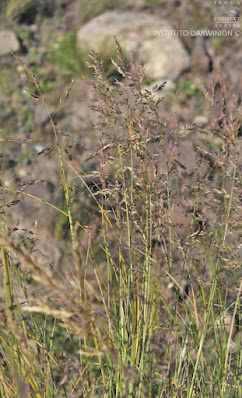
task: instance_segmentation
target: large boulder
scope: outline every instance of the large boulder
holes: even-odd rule
[[[1,31],[0,32],[0,56],[6,55],[12,52],[15,52],[19,50],[20,46],[15,34],[12,31],[8,30],[3,30]]]
[[[91,49],[98,53],[110,53],[115,46],[114,37],[115,35],[125,53],[128,55],[132,52],[137,59],[143,60],[147,76],[154,79],[174,80],[186,69],[190,66],[190,58],[179,37],[173,36],[161,36],[157,35],[156,31],[167,30],[172,30],[172,28],[166,21],[162,21],[159,15],[151,14],[142,11],[130,12],[111,11],[103,14],[95,18],[79,29],[77,33],[77,45],[79,49],[86,51]]]

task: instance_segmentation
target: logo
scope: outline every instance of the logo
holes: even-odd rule
[[[240,8],[237,6],[241,4],[240,3],[239,1],[214,1],[215,6],[216,5],[214,21],[215,23],[215,27],[220,28],[226,29],[227,28],[236,28],[236,29],[240,28],[240,18],[239,14]]]

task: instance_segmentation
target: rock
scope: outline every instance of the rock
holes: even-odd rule
[[[10,30],[4,30],[0,31],[0,56],[6,55],[12,53],[10,52],[15,52],[19,50],[20,46],[20,45],[15,34]]]
[[[186,168],[186,170],[190,171],[195,170],[196,166],[196,159],[193,143],[189,141],[182,141],[184,142],[180,142],[178,148],[178,159],[182,166]]]
[[[89,86],[85,80],[76,79],[70,92],[68,97],[65,102],[64,106],[65,114],[69,116],[70,120],[71,128],[76,132],[87,130],[92,128],[94,120],[92,120],[92,115],[94,112],[90,108],[95,96],[94,91],[90,90]],[[63,95],[68,89],[70,85],[63,88]]]
[[[48,113],[46,109],[42,103],[38,103],[35,108],[34,111],[34,120],[35,124],[39,126],[44,125],[49,121],[49,117]]]
[[[174,236],[174,237],[178,237],[179,239],[183,239],[187,237],[191,232],[191,227],[192,219],[191,215],[188,211],[188,210],[184,204],[184,203],[179,204],[181,205],[176,205],[172,208],[171,212],[171,216],[172,224],[174,227],[172,232]]]
[[[146,86],[142,89],[142,93],[148,92],[152,93],[153,99],[156,101],[161,98],[169,92],[171,92],[175,87],[175,83],[169,80],[165,82],[166,81],[159,79],[161,80],[157,80],[153,83],[148,86]]]
[[[205,41],[202,37],[198,37],[195,42],[195,44],[192,51],[191,57],[192,69],[194,73],[208,74],[207,73],[212,70],[212,62],[210,57],[207,51]]]
[[[205,116],[199,115],[201,116],[196,116],[194,119],[193,123],[198,126],[198,127],[203,128],[207,125],[208,121],[208,118]]]
[[[117,39],[127,56],[132,52],[137,60],[143,60],[144,65],[147,76],[154,79],[174,80],[185,70],[190,66],[190,57],[178,37],[172,36],[159,36],[152,32],[159,32],[163,30],[172,30],[172,28],[166,21],[162,21],[159,15],[151,14],[141,11],[125,12],[114,11],[107,12],[95,18],[82,27],[77,33],[77,47],[85,51],[92,50],[96,52],[101,52],[110,53],[115,46],[114,35]]]

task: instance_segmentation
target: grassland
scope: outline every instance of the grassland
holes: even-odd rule
[[[124,58],[117,43],[117,62],[112,63],[121,78],[113,83],[105,76],[102,62],[92,53],[89,65],[95,76],[90,83],[95,91],[94,110],[100,114],[98,126],[100,143],[98,150],[89,156],[97,158],[98,166],[88,177],[81,165],[73,164],[66,154],[69,149],[62,146],[62,137],[48,109],[45,97],[36,77],[26,65],[19,59],[32,86],[32,97],[41,102],[48,112],[54,138],[64,202],[63,209],[28,193],[25,187],[14,190],[4,183],[4,168],[1,162],[1,227],[0,240],[2,259],[0,351],[0,397],[47,397],[60,397],[215,397],[241,397],[241,324],[240,313],[241,279],[239,259],[239,245],[241,210],[239,199],[241,180],[239,165],[240,160],[239,111],[237,100],[228,101],[222,77],[212,82],[209,90],[203,89],[209,114],[218,103],[221,110],[218,120],[213,119],[203,132],[194,126],[195,134],[211,134],[212,140],[196,144],[196,165],[192,173],[179,163],[168,139],[173,136],[175,141],[184,140],[180,129],[170,131],[165,120],[159,116],[158,105],[151,93],[141,90],[145,71],[131,58]],[[23,195],[40,202],[47,212],[53,209],[67,220],[68,232],[62,243],[71,242],[69,257],[71,273],[67,274],[38,251],[35,239],[21,239],[14,229],[9,228],[6,213],[10,194],[20,201]],[[79,200],[73,185],[77,179],[96,209],[92,221],[92,229],[73,209],[73,203]],[[183,227],[177,220],[177,210],[180,205],[188,221],[185,233],[180,233]],[[69,90],[60,102],[63,107]]]

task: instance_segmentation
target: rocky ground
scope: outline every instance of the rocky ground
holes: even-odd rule
[[[231,336],[229,350],[237,355],[239,343],[239,313],[233,314],[241,273],[239,262],[242,248],[239,241],[241,188],[239,184],[239,170],[233,179],[238,159],[242,160],[238,137],[239,115],[235,110],[239,107],[242,86],[241,63],[241,37],[234,35],[230,37],[197,37],[178,35],[164,37],[158,33],[162,30],[179,30],[214,29],[217,7],[209,1],[142,0],[28,0],[24,2],[2,0],[0,7],[0,133],[1,209],[1,220],[12,241],[17,242],[36,258],[46,271],[50,263],[54,270],[50,275],[62,274],[69,287],[76,284],[75,269],[66,204],[61,177],[61,167],[56,144],[55,131],[59,141],[69,188],[73,218],[85,227],[74,231],[79,240],[77,263],[86,282],[84,291],[99,318],[107,316],[95,293],[101,291],[93,262],[97,261],[99,274],[109,288],[106,253],[100,249],[103,239],[101,212],[95,199],[106,198],[108,216],[118,229],[118,239],[111,228],[107,233],[114,273],[121,257],[119,250],[119,232],[123,239],[122,256],[128,256],[126,229],[122,237],[120,225],[127,227],[125,209],[127,205],[125,173],[129,185],[131,167],[120,173],[115,135],[118,130],[124,160],[132,142],[134,154],[134,195],[131,187],[133,234],[136,279],[143,278],[142,257],[149,251],[155,285],[167,301],[167,305],[158,304],[164,324],[159,332],[160,346],[170,344],[165,335],[170,327],[166,309],[177,312],[185,336],[187,324],[187,308],[194,302],[195,313],[202,317],[208,304],[204,302],[203,290],[208,290],[207,301],[216,281],[218,285],[218,298],[214,295],[214,306],[224,312],[226,331]],[[55,305],[59,300],[66,305],[65,288],[55,291],[53,283],[43,283],[39,274],[36,284],[15,255],[15,267],[24,274],[28,297]],[[132,52],[136,61],[142,61],[147,75],[139,92],[134,95],[136,84],[121,85],[124,81],[117,53],[114,35],[120,44],[127,60]],[[88,54],[93,49],[99,53],[109,85],[103,98],[99,89],[93,91],[94,71],[87,66]],[[132,130],[130,141],[121,139],[128,129],[127,104],[131,104]],[[19,301],[25,304],[26,298],[18,279],[15,286]],[[143,205],[143,194],[148,191],[152,199],[150,207]],[[110,108],[117,109],[114,119],[115,129],[110,128]],[[106,135],[101,136],[101,114],[107,112],[103,123]],[[58,351],[72,349],[61,340]],[[36,84],[43,94],[48,111],[40,98]],[[219,277],[215,276],[214,263],[220,266]],[[104,152],[94,156],[101,144],[105,147]],[[159,347],[156,358],[164,358]],[[239,365],[234,355],[232,368]],[[149,227],[154,236],[147,238]],[[197,353],[196,349],[192,355],[195,364]],[[230,204],[231,187],[233,187],[233,199]],[[121,225],[117,221],[116,214],[120,214]],[[136,67],[131,61],[129,71]],[[229,221],[226,219],[230,205]],[[110,171],[110,164],[117,173]],[[0,278],[4,271],[1,265]]]

